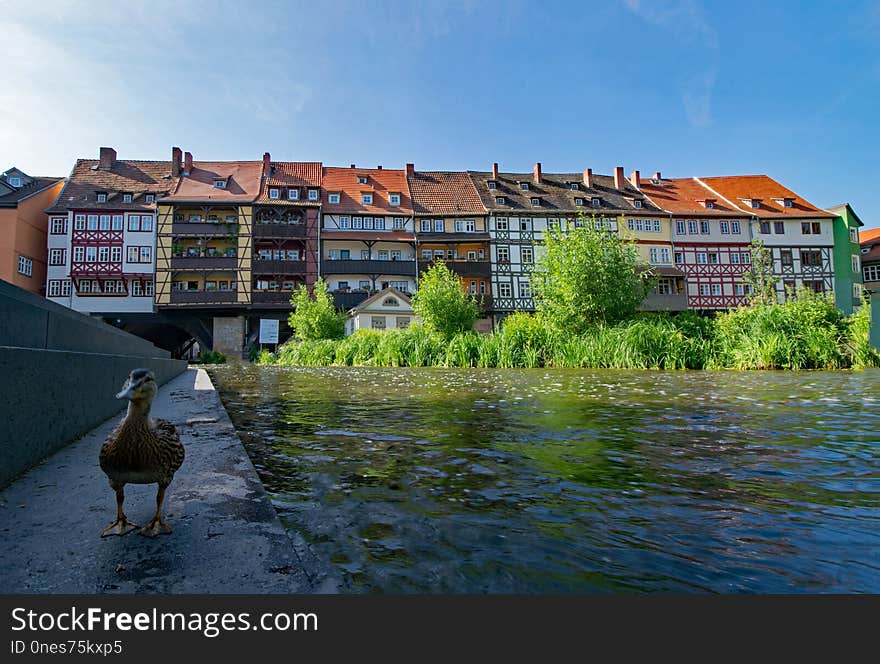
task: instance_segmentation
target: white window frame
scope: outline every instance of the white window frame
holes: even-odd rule
[[[389,194],[389,205],[396,207],[400,206],[401,197],[399,193]]]
[[[318,190],[316,189],[309,189],[308,192],[308,200],[311,201],[317,201],[318,199]]]
[[[280,197],[280,189],[278,188],[270,188],[269,191],[269,198],[272,200],[278,200]]]
[[[18,273],[28,277],[32,277],[33,273],[33,260],[25,256],[20,255],[18,261]]]
[[[361,193],[361,205],[373,205],[373,194],[367,193]]]
[[[328,195],[328,203],[331,204],[335,205],[340,203],[340,194],[338,193],[332,193]]]
[[[96,197],[96,201],[99,203],[105,203],[107,200],[107,194],[105,193],[98,193]]]

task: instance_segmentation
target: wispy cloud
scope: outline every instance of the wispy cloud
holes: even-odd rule
[[[712,123],[712,98],[717,75],[717,64],[720,48],[718,33],[707,19],[701,5],[694,0],[622,0],[628,10],[643,20],[673,35],[679,44],[692,48],[699,54],[693,61],[702,64],[691,73],[682,77],[680,95],[685,116],[690,124],[696,127],[706,127]]]

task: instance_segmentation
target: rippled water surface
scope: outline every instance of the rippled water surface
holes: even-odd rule
[[[351,592],[602,592],[607,591],[824,592],[880,591],[880,370],[851,373],[682,373],[552,370],[287,369],[245,366],[211,369],[220,394],[286,526],[303,534],[316,552],[337,567]]]

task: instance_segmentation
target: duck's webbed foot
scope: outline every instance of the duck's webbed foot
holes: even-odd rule
[[[140,534],[151,537],[155,537],[161,534],[170,534],[172,531],[171,527],[157,514],[145,527],[140,530]]]
[[[102,531],[101,536],[103,538],[113,535],[122,536],[127,534],[138,528],[138,525],[130,521],[128,521],[124,514]]]

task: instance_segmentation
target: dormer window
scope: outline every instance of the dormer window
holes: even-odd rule
[[[373,203],[373,194],[371,193],[362,193],[362,204],[365,205],[372,205]]]
[[[357,179],[357,183],[360,184],[367,184],[367,177],[365,176],[358,176]]]
[[[288,189],[288,200],[292,200],[294,201],[299,200],[299,190],[296,188],[292,188]]]
[[[126,203],[131,203],[132,201],[132,194],[123,194],[123,202]]]
[[[533,197],[532,196],[531,201],[532,206],[540,206],[541,204],[541,198],[537,197]]]
[[[705,205],[706,209],[714,209],[715,205],[714,201],[710,200],[706,200]]]
[[[794,199],[790,198],[784,198],[783,201],[783,206],[786,208],[792,208]]]
[[[400,193],[390,193],[389,196],[389,204],[392,206],[400,206]]]
[[[758,199],[751,199],[751,207],[754,209],[759,209],[762,202]]]
[[[528,191],[529,189],[529,183],[525,182],[520,182],[519,185],[520,189],[524,191]]]
[[[579,184],[575,182],[571,182],[573,183],[570,183],[570,188],[572,191],[576,191],[579,190]]]
[[[340,197],[341,197],[340,193],[332,193],[328,195],[328,202],[329,204],[333,204],[335,205],[340,203]]]
[[[21,178],[18,176],[11,176],[8,178],[8,182],[10,186],[17,188],[21,186]]]
[[[583,198],[577,197],[579,198],[575,198],[575,204],[578,206],[583,206],[585,202]]]
[[[637,208],[642,208],[643,205],[642,200],[638,199],[635,199],[633,202],[634,207]]]
[[[318,190],[316,189],[309,189],[308,193],[308,197],[309,201],[317,201],[318,199]]]
[[[601,206],[601,199],[597,197],[593,197],[591,200],[591,206],[595,208],[597,208]]]
[[[495,199],[496,204],[502,205],[506,204],[506,197],[502,196],[497,196]]]
[[[151,204],[155,203],[155,195],[153,194],[146,194],[145,199],[146,204]]]
[[[277,188],[270,188],[269,191],[269,198],[273,200],[275,200],[279,199],[280,194],[280,190]]]
[[[225,179],[216,178],[213,180],[213,184],[214,188],[223,189],[225,189],[227,184],[227,180]]]
[[[100,193],[97,193],[97,202],[100,203],[105,203],[107,200],[107,193],[102,192],[98,192]]]
[[[489,189],[497,189],[497,182],[493,180],[490,180],[486,182]]]

